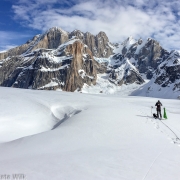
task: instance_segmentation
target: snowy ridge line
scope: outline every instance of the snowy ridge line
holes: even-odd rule
[[[34,47],[35,46],[36,46],[43,36],[44,35],[39,34],[41,35],[38,35],[38,37],[33,44],[31,42],[31,46],[30,44],[29,48],[21,55],[25,55],[29,53]]]
[[[171,137],[170,136],[171,135],[166,134],[170,137],[174,144],[176,144],[180,145],[180,139],[177,135],[170,127],[160,120],[157,122],[161,121],[160,122],[165,126],[175,135],[176,139],[175,139]],[[148,121],[150,119],[148,115],[145,113],[143,113],[140,109],[139,111],[143,114],[147,116],[148,117],[146,117]],[[159,127],[158,123],[156,123],[158,127],[155,128],[159,128]],[[154,121],[152,120],[151,120],[152,122]],[[162,130],[161,132],[163,132]],[[146,120],[146,122],[147,122],[147,121]]]

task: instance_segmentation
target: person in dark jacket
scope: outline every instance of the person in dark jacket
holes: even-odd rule
[[[156,106],[157,114],[158,119],[159,117],[159,115],[162,120],[161,108],[162,104],[159,100],[158,100],[155,105]]]

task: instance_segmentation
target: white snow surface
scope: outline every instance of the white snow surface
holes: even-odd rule
[[[169,99],[177,99],[180,94],[180,91],[176,90],[175,91],[173,90],[174,86],[174,82],[173,84],[169,84],[168,87],[162,87],[159,85],[154,83],[154,79],[153,77],[150,81],[145,84],[135,91],[130,95],[134,96],[138,96],[153,97]]]
[[[75,93],[51,91],[26,90],[0,87],[0,143],[0,174],[4,174],[23,173],[27,179],[35,180],[39,179],[48,180],[55,180],[59,179],[68,180],[137,180],[152,180],[161,179],[165,180],[178,179],[180,176],[179,165],[180,167],[180,152],[179,141],[176,136],[180,137],[180,101],[176,100],[160,99],[167,112],[168,120],[156,120],[151,117],[151,108],[157,100],[156,98],[140,97],[113,95],[95,95],[80,93]],[[152,111],[155,112],[155,107]]]
[[[97,74],[97,78],[96,85],[93,85],[89,86],[86,84],[84,84],[84,85],[81,92],[85,93],[96,94],[117,94],[121,96],[125,96],[129,95],[134,91],[141,87],[142,86],[135,83],[127,85],[124,84],[120,86],[118,86],[113,83],[112,83],[108,80],[109,76],[109,75],[105,73],[103,74]]]

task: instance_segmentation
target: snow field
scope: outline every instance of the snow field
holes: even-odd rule
[[[174,142],[174,134],[165,126],[157,120],[151,119],[151,108],[157,100],[156,98],[138,97],[131,97],[116,95],[95,95],[80,93],[57,92],[51,91],[38,91],[6,88],[0,88],[0,105],[1,109],[0,114],[0,135],[1,139],[0,150],[0,174],[11,173],[24,173],[28,179],[36,180],[37,179],[45,179],[85,180],[118,180],[123,179],[132,180],[147,179],[145,180],[164,179],[162,180],[177,179],[180,177],[179,169],[180,161],[180,149],[179,144]],[[176,100],[160,99],[163,105],[166,107],[168,120],[162,121],[167,125],[180,137],[180,125],[179,121],[180,111],[179,109],[180,101]]]

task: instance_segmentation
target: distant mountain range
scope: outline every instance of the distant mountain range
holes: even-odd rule
[[[99,32],[96,36],[88,32],[84,33],[78,30],[69,33],[61,29],[62,28],[53,27],[43,34],[37,35],[22,45],[15,48],[11,49],[6,52],[0,53],[0,85],[8,87],[55,90],[59,89],[65,91],[81,91],[84,85],[95,85],[97,80],[97,74],[107,73],[109,82],[119,86],[123,84],[128,85],[134,83],[141,85],[140,89],[133,93],[135,95],[176,98],[180,95],[180,53],[176,51],[167,52],[156,40],[149,38],[145,40],[140,39],[136,40],[131,37],[127,38],[124,42],[115,44],[111,43],[104,32]],[[145,83],[146,82],[148,78],[149,82]]]

